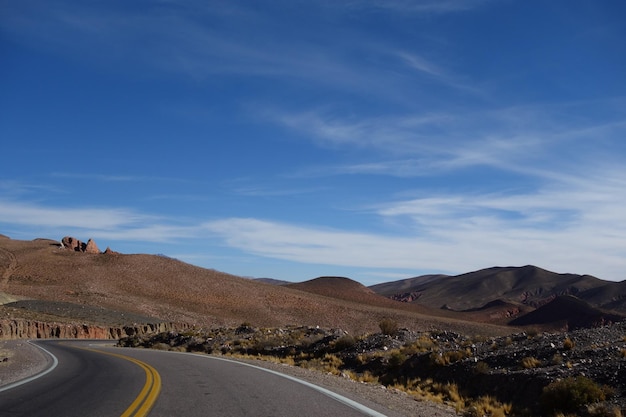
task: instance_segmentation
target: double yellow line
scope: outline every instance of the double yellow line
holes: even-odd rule
[[[81,348],[83,349],[120,358],[134,363],[142,368],[146,374],[146,381],[140,393],[120,417],[143,417],[147,416],[157,399],[161,389],[161,378],[158,372],[150,365],[137,359],[127,356],[115,353],[95,349],[85,348]]]

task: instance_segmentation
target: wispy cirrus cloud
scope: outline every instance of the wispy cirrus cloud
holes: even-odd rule
[[[138,175],[103,174],[97,174],[85,172],[54,172],[49,175],[55,178],[78,180],[96,181],[103,182],[139,182],[137,183],[146,182],[158,182],[179,183],[184,182],[188,183],[193,182],[192,180],[173,177]]]
[[[467,81],[463,81],[461,77],[438,65],[413,52],[401,51],[397,51],[391,55],[396,57],[409,68],[413,71],[416,71],[420,75],[424,75],[430,80],[434,80],[441,84],[462,92],[469,93],[474,96],[488,98],[488,93],[475,85],[473,85]]]
[[[293,36],[293,27],[276,19],[272,9],[281,10],[279,6],[270,7],[266,10],[235,2],[215,8],[202,2],[164,2],[147,5],[140,9],[108,7],[106,2],[87,7],[70,1],[48,2],[26,0],[10,7],[5,19],[0,20],[0,28],[15,38],[39,48],[50,49],[104,66],[123,62],[129,70],[142,72],[146,69],[190,78],[197,82],[204,82],[216,76],[257,77],[270,79],[288,89],[291,83],[305,81],[333,91],[341,91],[360,96],[376,96],[383,99],[400,100],[402,95],[397,93],[398,83],[389,77],[389,71],[406,72],[407,67],[416,70],[414,76],[437,77],[441,82],[454,86],[456,80],[442,68],[414,52],[392,52],[396,59],[388,59],[394,46],[370,39],[366,27],[355,26],[348,30],[340,29],[345,7],[383,7],[391,12],[402,13],[412,2],[389,4],[385,2],[356,2],[352,5],[310,5],[312,14],[332,11],[331,16],[338,21],[334,28],[310,37]],[[421,2],[408,8],[414,12],[466,10],[471,2]]]
[[[412,68],[414,69],[433,76],[439,78],[445,78],[450,77],[443,69],[429,61],[420,56],[406,52],[398,52],[398,56],[404,61]]]
[[[437,14],[461,12],[471,10],[482,6],[493,0],[422,0],[418,1],[404,0],[356,0],[348,3],[348,7],[373,8],[387,10],[398,13],[423,14]]]
[[[368,117],[343,116],[341,112],[325,109],[297,112],[265,111],[265,117],[322,146],[340,149],[361,149],[365,157],[359,163],[348,163],[334,167],[323,167],[320,171],[351,174],[367,173],[400,176],[418,175],[457,170],[469,167],[486,166],[536,177],[551,176],[564,169],[566,173],[576,172],[580,164],[591,159],[604,158],[614,162],[621,154],[613,149],[626,132],[622,98],[598,101],[528,105],[503,108],[466,111],[425,113]],[[598,108],[604,109],[604,116],[591,119],[584,116],[584,112],[598,112]]]

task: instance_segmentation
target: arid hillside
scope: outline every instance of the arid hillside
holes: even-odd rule
[[[171,258],[153,255],[106,253],[87,253],[62,247],[59,241],[44,239],[25,241],[1,237],[0,242],[0,298],[4,315],[67,321],[74,317],[82,321],[100,323],[115,319],[116,324],[125,317],[134,322],[139,315],[147,320],[185,323],[200,327],[237,326],[244,322],[257,326],[282,326],[290,324],[342,328],[351,332],[377,331],[379,322],[385,317],[395,320],[402,326],[411,329],[447,328],[470,334],[485,333],[501,334],[510,331],[505,328],[467,322],[450,317],[434,317],[409,308],[404,304],[383,299],[385,305],[369,305],[366,300],[350,300],[298,289],[267,284],[187,264]],[[95,318],[83,312],[96,309],[100,312]],[[37,300],[36,303],[10,304],[20,300]],[[59,303],[63,303],[63,315],[59,309]],[[67,307],[75,306],[74,312]]]
[[[581,275],[570,273],[556,273],[531,265],[520,267],[494,267],[455,276],[437,275],[430,275],[376,285],[369,287],[377,293],[394,299],[411,302],[436,308],[445,308],[457,311],[474,310],[498,300],[509,303],[520,304],[536,308],[549,302],[558,296],[571,295],[578,297],[600,308],[620,307],[619,301],[626,299],[626,288],[623,283],[610,282],[588,275]]]
[[[626,316],[626,282],[610,282],[588,275],[552,272],[530,265],[520,267],[494,267],[455,276],[439,275],[428,275],[370,286],[370,290],[394,300],[416,305],[462,313],[465,319],[487,323],[517,326],[534,326],[538,328],[559,330],[586,327],[593,327],[602,323],[620,321]]]

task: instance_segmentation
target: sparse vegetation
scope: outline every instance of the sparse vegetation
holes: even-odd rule
[[[398,368],[406,361],[407,357],[399,350],[395,350],[390,353],[388,360],[388,364],[390,368]]]
[[[475,372],[481,374],[488,374],[490,370],[490,366],[485,362],[483,361],[479,361],[478,363],[477,361],[475,368]]]
[[[521,361],[521,365],[523,368],[528,369],[536,368],[541,365],[541,361],[533,357],[524,357]]]
[[[419,399],[446,404],[455,408],[459,414],[470,417],[479,416],[538,415],[539,403],[544,416],[554,416],[621,417],[620,409],[602,402],[611,397],[614,390],[576,373],[584,369],[580,365],[592,362],[576,355],[584,354],[575,343],[569,350],[564,349],[567,340],[557,335],[538,335],[532,339],[523,333],[505,337],[480,339],[449,332],[423,332],[416,334],[399,328],[393,336],[379,332],[356,337],[339,330],[326,330],[312,327],[258,328],[242,325],[235,329],[218,329],[208,332],[189,331],[155,335],[148,341],[139,337],[129,338],[128,343],[133,346],[150,346],[159,349],[217,352],[231,356],[250,359],[261,359],[336,375],[366,383],[380,384],[403,391]],[[620,336],[616,342],[621,347],[617,349],[602,338],[589,342],[589,350],[607,349],[615,360],[622,360],[624,347]],[[519,385],[508,387],[501,384],[490,389],[490,380],[501,381],[502,375],[518,375]],[[537,349],[534,356],[519,356],[513,352],[530,354],[532,346],[545,345],[542,356]],[[549,374],[565,376],[545,383],[544,376]],[[541,376],[534,383],[533,375]],[[500,346],[494,351],[493,345]],[[517,392],[524,386],[525,391]]]
[[[569,377],[552,383],[545,387],[541,396],[541,403],[544,410],[550,413],[562,412],[565,413],[575,413],[580,411],[584,406],[606,400],[608,388],[599,385],[589,378],[582,376],[577,377]]]
[[[345,335],[336,340],[333,344],[334,349],[338,351],[340,351],[351,348],[356,344],[356,340],[353,336],[349,335]]]
[[[431,354],[431,359],[434,364],[441,366],[445,366],[462,360],[469,357],[471,354],[471,349],[463,349],[461,350],[452,350],[436,353]]]
[[[561,354],[557,353],[555,353],[552,358],[550,362],[554,365],[561,365],[563,362],[563,357]]]
[[[619,407],[613,405],[599,404],[592,404],[588,406],[586,410],[590,417],[623,417],[622,412]]]
[[[392,336],[396,334],[398,330],[398,325],[397,321],[394,320],[389,318],[385,318],[379,322],[379,327],[382,333],[382,334]]]
[[[490,396],[482,396],[470,404],[467,408],[464,414],[465,417],[504,417],[510,414],[512,409],[512,405],[507,403],[503,404],[496,399]]]

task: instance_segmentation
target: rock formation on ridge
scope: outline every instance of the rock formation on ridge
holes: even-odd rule
[[[87,243],[82,242],[74,237],[66,236],[61,240],[61,247],[69,250],[74,251],[86,253],[99,254],[100,250],[94,240],[89,239]]]

